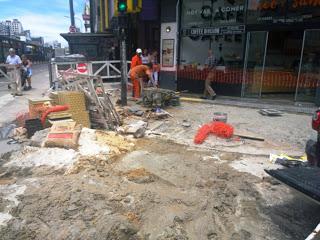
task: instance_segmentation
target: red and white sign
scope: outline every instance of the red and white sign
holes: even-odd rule
[[[77,65],[77,69],[78,73],[83,74],[88,74],[88,70],[87,65],[86,63],[78,63]]]
[[[72,33],[76,33],[76,27],[71,25],[69,28],[69,32]]]
[[[82,16],[83,20],[88,21],[90,20],[90,15],[84,14]]]

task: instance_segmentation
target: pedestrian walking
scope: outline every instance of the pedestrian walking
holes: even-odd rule
[[[32,62],[28,59],[26,55],[23,55],[21,56],[22,60],[22,65],[24,69],[23,69],[25,76],[26,79],[23,80],[27,80],[27,82],[23,81],[22,84],[24,88],[24,90],[28,90],[32,89],[31,82],[32,71],[31,66],[32,68]]]
[[[212,50],[210,48],[208,51],[208,58],[206,59],[205,66],[207,70],[208,68],[208,74],[205,81],[204,92],[203,96],[202,98],[214,100],[216,98],[216,94],[214,90],[212,89],[211,84],[213,80],[214,82],[215,76],[216,59],[215,57]]]
[[[10,83],[8,86],[9,89],[12,89],[12,95],[16,95],[20,96],[22,95],[21,88],[21,74],[20,69],[22,62],[19,56],[15,54],[15,50],[12,48],[9,49],[9,54],[6,59],[6,64],[12,65],[11,67],[7,67],[7,72],[11,82]]]

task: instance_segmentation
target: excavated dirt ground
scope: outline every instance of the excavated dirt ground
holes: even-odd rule
[[[320,206],[292,192],[286,187],[275,182],[270,178],[260,178],[248,173],[238,171],[231,167],[234,162],[246,160],[248,156],[241,154],[225,154],[204,150],[192,150],[186,146],[177,144],[172,141],[154,138],[137,140],[134,149],[115,158],[111,161],[98,159],[91,157],[79,160],[74,167],[75,171],[62,167],[56,168],[43,166],[33,167],[5,165],[10,159],[10,154],[3,156],[0,165],[0,212],[10,208],[11,219],[0,226],[0,239],[60,239],[84,239],[135,240],[139,239],[174,240],[192,239],[196,240],[231,239],[235,240],[250,239],[254,240],[265,239],[279,239],[283,240],[304,239],[319,222]],[[220,160],[210,157],[219,153]],[[8,216],[0,215],[0,220]]]

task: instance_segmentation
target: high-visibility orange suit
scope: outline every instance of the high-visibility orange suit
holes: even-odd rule
[[[134,68],[135,66],[142,65],[142,61],[141,57],[137,54],[133,56],[131,60],[131,65],[130,69]]]
[[[130,77],[133,83],[133,86],[134,98],[140,98],[141,96],[141,90],[143,82],[143,78],[147,76],[149,77],[147,78],[152,78],[151,73],[152,75],[152,72],[149,66],[145,65],[139,65],[135,67],[133,67],[130,71]]]
[[[135,67],[141,65],[142,65],[142,61],[141,57],[138,53],[132,57],[131,62],[130,71]],[[132,77],[131,78],[131,82],[133,85],[133,94],[135,98],[135,89],[139,89],[140,83],[135,81]],[[131,76],[131,74],[129,75]],[[140,93],[139,94],[140,96]]]

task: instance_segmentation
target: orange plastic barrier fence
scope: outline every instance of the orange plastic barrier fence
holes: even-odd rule
[[[213,71],[214,76],[212,81],[217,83],[232,84],[241,84],[243,80],[243,75],[244,73],[245,83],[248,84],[255,84],[259,85],[261,80],[262,72],[255,71],[249,70],[245,72],[240,69],[227,69],[226,71],[216,70],[210,70],[206,69],[202,70],[195,69],[189,68],[191,69],[185,68],[187,69],[179,69],[177,73],[179,78],[184,79],[205,81],[210,71]],[[263,87],[293,88],[295,88],[297,83],[297,74],[292,72],[280,71],[264,71],[263,76]],[[320,85],[320,76],[312,75],[307,73],[300,75],[299,88],[315,88]]]

